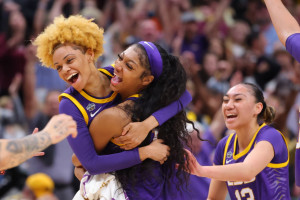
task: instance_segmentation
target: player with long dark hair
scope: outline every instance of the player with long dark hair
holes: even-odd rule
[[[140,121],[145,119],[151,115],[154,111],[159,109],[179,98],[186,88],[186,74],[181,64],[177,58],[169,54],[159,46],[149,42],[143,41],[133,45],[119,55],[119,59],[115,63],[115,75],[111,82],[111,86],[112,90],[119,93],[125,102],[115,107],[109,108],[98,115],[92,122],[90,129],[97,150],[101,150],[105,147],[112,137],[118,137],[123,126],[132,121]],[[192,193],[196,191],[189,191],[189,187],[183,187],[192,184],[188,182],[188,174],[182,171],[189,169],[185,164],[185,158],[188,156],[184,150],[184,146],[186,146],[191,138],[186,128],[186,123],[192,123],[186,118],[184,110],[157,128],[158,133],[157,138],[163,140],[165,144],[170,147],[170,155],[166,161],[162,166],[157,162],[150,160],[144,161],[142,164],[121,170],[116,171],[116,176],[130,199],[189,199],[187,190]],[[146,145],[151,143],[153,137],[149,136],[140,146]],[[116,145],[110,143],[109,147],[109,152],[117,149]],[[134,99],[131,103],[132,95],[137,94],[137,92],[139,97]],[[178,163],[178,171],[175,170],[175,163]],[[107,136],[106,142],[102,139]]]

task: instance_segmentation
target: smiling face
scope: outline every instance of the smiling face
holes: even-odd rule
[[[231,88],[223,98],[222,110],[225,122],[228,129],[235,130],[242,129],[243,127],[247,127],[251,122],[253,123],[257,123],[257,116],[261,111],[263,107],[262,103],[260,102],[256,103],[256,100],[249,88],[242,84],[240,84]]]
[[[53,58],[54,68],[57,70],[60,77],[63,80],[74,87],[78,91],[83,90],[86,86],[89,80],[91,73],[91,67],[90,63],[93,59],[93,53],[90,51],[85,51],[81,48],[77,46],[71,45],[62,45],[55,50],[53,54]]]
[[[120,56],[115,62],[115,67],[114,76],[111,80],[110,88],[114,91],[120,93],[123,99],[138,93],[149,84],[151,83],[154,78],[151,74],[150,70],[148,70],[142,65],[141,56],[142,58],[141,50],[135,45],[133,45],[117,56]]]

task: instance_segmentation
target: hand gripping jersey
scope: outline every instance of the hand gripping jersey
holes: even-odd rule
[[[249,144],[245,150],[239,153],[238,153],[238,142],[236,133],[233,133],[220,141],[217,147],[214,162],[215,165],[225,165],[243,162],[244,160],[258,142],[263,141],[267,141],[272,144],[275,154],[272,160],[258,175],[248,182],[236,181],[227,181],[227,185],[228,191],[232,200],[286,200],[290,199],[288,166],[289,158],[287,146],[284,137],[280,132],[273,128],[264,124],[262,124],[257,131]]]

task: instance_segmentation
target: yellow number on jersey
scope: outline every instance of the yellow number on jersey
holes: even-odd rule
[[[251,188],[243,188],[240,192],[237,190],[235,191],[235,195],[237,199],[238,200],[242,200],[242,197],[249,197],[245,200],[253,200],[255,199],[254,196],[253,192]]]

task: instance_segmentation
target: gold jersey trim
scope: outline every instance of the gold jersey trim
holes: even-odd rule
[[[72,96],[66,93],[62,93],[59,97],[61,99],[63,97],[65,97],[71,100],[76,106],[80,111],[82,114],[84,118],[86,125],[88,125],[89,118],[87,113],[86,111],[80,103]]]
[[[115,93],[114,91],[113,93],[110,97],[102,99],[98,99],[91,96],[84,91],[82,90],[83,91],[79,92],[83,97],[92,102],[101,104],[109,102],[113,100],[117,95],[116,91]]]
[[[248,153],[258,133],[261,129],[263,127],[267,124],[263,123],[259,128],[253,137],[246,149],[245,149],[240,153],[236,155],[235,156],[236,151],[237,137],[236,135],[234,141],[234,146],[233,159],[236,160],[243,156],[247,153]],[[267,166],[267,167],[272,168],[281,168],[287,166],[289,162],[289,153],[288,154],[288,158],[286,162],[282,163],[269,163]],[[228,138],[225,146],[223,158],[223,165],[225,165],[226,156],[228,149],[229,144],[231,140],[235,133],[232,133]],[[284,136],[281,132],[277,130],[281,135],[286,145],[287,151],[288,152],[289,152],[287,147],[287,142]]]
[[[228,147],[232,137],[233,137],[234,133],[230,134],[226,142],[225,149],[224,150],[223,161],[223,165],[225,165],[226,155],[227,155]]]
[[[258,129],[255,133],[253,137],[247,147],[240,153],[236,154],[236,149],[237,139],[237,135],[236,135],[234,143],[233,158],[233,159],[237,160],[239,158],[243,156],[247,153],[248,153],[253,144],[256,137],[258,133],[261,129],[263,127],[267,124],[263,123]]]

